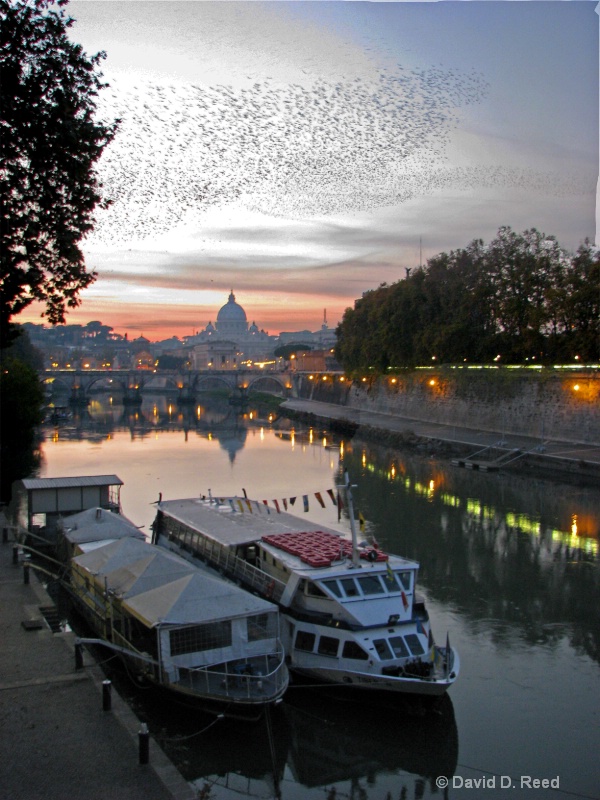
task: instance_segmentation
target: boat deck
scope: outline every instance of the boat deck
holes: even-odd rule
[[[183,692],[225,701],[230,700],[237,703],[246,702],[250,705],[268,702],[277,700],[286,684],[286,669],[279,660],[271,656],[265,657],[261,656],[247,660],[227,669],[200,669],[192,670],[180,669],[180,679],[171,685]]]

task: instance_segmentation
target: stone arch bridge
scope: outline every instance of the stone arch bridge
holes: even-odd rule
[[[93,393],[110,392],[122,396],[124,403],[140,403],[144,393],[165,393],[174,395],[180,403],[195,402],[197,394],[223,387],[229,390],[231,397],[243,402],[251,391],[258,391],[286,398],[297,396],[294,372],[260,372],[256,370],[237,370],[174,371],[162,370],[158,372],[139,370],[47,370],[40,376],[50,395],[68,395],[70,404],[86,405]]]

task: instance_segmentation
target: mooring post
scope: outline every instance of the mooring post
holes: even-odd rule
[[[84,665],[83,662],[83,648],[82,644],[78,641],[76,641],[75,646],[75,669],[77,670],[82,669]]]
[[[16,543],[14,546],[13,544],[12,563],[14,565],[18,565],[19,546]]]
[[[102,693],[103,699],[103,711],[111,711],[111,681],[107,679],[103,681],[102,687],[103,689]]]
[[[23,565],[23,570],[24,584],[27,585],[30,583],[30,563],[26,560]]]
[[[2,543],[4,544],[8,542],[8,528],[4,527],[3,526],[2,533]]]
[[[148,764],[149,760],[149,731],[146,723],[141,723],[140,729],[138,734],[139,742],[139,763],[142,765]]]

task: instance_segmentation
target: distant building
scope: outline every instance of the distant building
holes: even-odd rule
[[[234,369],[271,358],[273,351],[277,345],[277,338],[258,328],[254,322],[249,326],[244,308],[236,302],[233,290],[229,296],[228,301],[218,312],[215,325],[211,321],[200,333],[185,338],[186,345],[191,349],[191,361],[193,369],[203,369],[213,367],[217,369]]]
[[[279,338],[280,345],[295,344],[303,345],[312,349],[317,349],[326,350],[334,347],[337,340],[336,329],[328,327],[325,310],[324,312],[323,323],[318,331],[311,332],[307,330],[292,332],[281,332]]]

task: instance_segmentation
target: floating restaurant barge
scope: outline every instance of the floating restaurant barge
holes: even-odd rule
[[[281,699],[288,685],[288,673],[279,634],[279,615],[277,606],[242,589],[177,556],[147,542],[135,527],[115,514],[99,508],[93,511],[94,525],[88,511],[65,520],[66,526],[60,535],[60,550],[67,558],[70,592],[98,638],[79,640],[84,643],[101,644],[120,654],[142,675],[153,683],[201,702],[204,707],[243,717],[257,716],[265,706]]]
[[[459,671],[459,657],[447,639],[444,648],[435,644],[425,603],[415,595],[418,563],[357,543],[354,528],[352,542],[333,529],[316,530],[300,518],[271,509],[246,498],[211,498],[159,501],[152,540],[160,546],[180,553],[193,562],[204,562],[261,597],[277,603],[282,613],[282,639],[290,669],[320,682],[350,686],[358,689],[440,696],[455,682]],[[353,518],[349,481],[345,482],[351,522]]]

